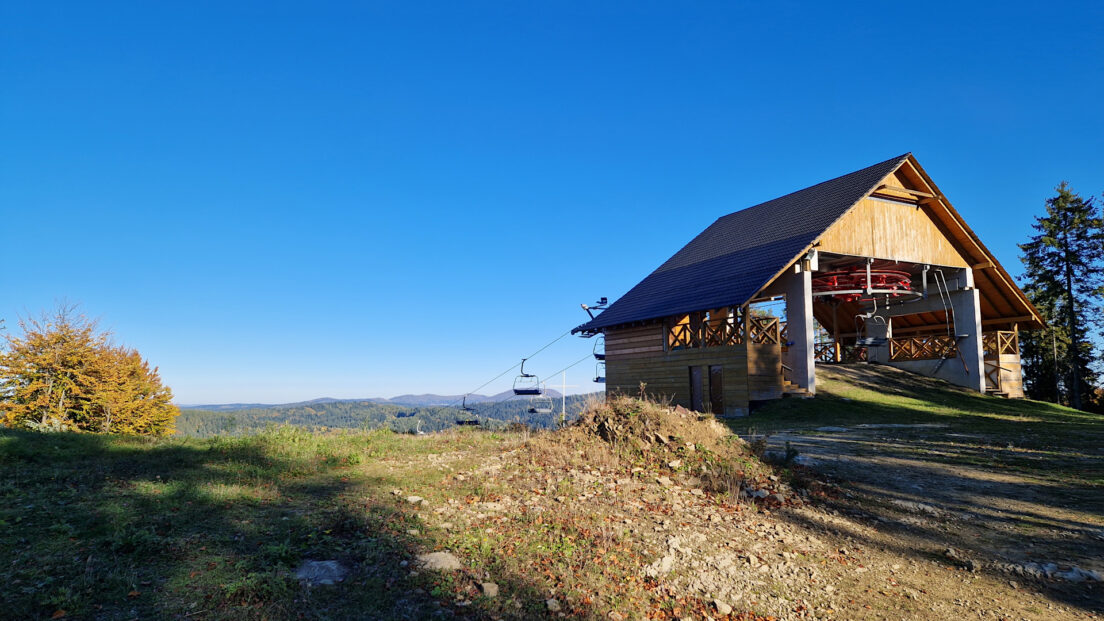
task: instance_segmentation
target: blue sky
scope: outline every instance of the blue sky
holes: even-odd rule
[[[0,11],[0,211],[3,221],[0,315],[9,326],[66,298],[158,365],[180,403],[262,401],[468,391],[586,318],[578,303],[618,297],[718,216],[911,150],[1006,268],[1019,274],[1018,248],[1055,184],[1066,178],[1085,197],[1104,192],[1104,5],[1093,3],[898,3],[418,3],[390,3],[4,3]],[[531,362],[538,375],[561,368],[590,352],[589,340],[565,338]],[[570,370],[567,382],[589,391],[594,367],[589,361]]]

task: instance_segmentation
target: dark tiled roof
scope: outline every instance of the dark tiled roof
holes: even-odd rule
[[[594,319],[576,328],[573,332],[590,331],[611,326],[699,310],[744,304],[775,275],[858,201],[872,191],[885,176],[897,169],[909,153],[869,167],[722,217],[716,221],[657,269]]]

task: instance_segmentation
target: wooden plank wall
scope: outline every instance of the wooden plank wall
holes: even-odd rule
[[[866,197],[821,236],[818,249],[822,252],[955,267],[969,267],[966,261],[922,207],[886,200]]]
[[[781,379],[782,375],[781,360],[782,352],[779,344],[768,344],[750,343],[747,348],[748,390],[748,399],[753,400],[764,400],[780,398],[782,394]]]
[[[709,365],[721,365],[723,369],[724,404],[727,414],[745,414],[748,403],[747,349],[742,345],[664,351],[665,330],[661,323],[651,325],[606,331],[606,388],[608,393],[620,393],[635,396],[639,393],[639,382],[647,382],[646,393],[655,399],[669,399],[676,404],[691,408],[690,381],[690,366],[702,366],[702,378],[709,378]],[[704,379],[703,394],[708,395],[708,380]]]
[[[985,361],[989,370],[988,364],[996,364],[1001,367],[1000,374],[1000,390],[1010,398],[1024,398],[1021,360],[1019,354],[1003,354],[996,356],[986,354]]]

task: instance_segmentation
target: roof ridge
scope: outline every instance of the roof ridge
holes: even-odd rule
[[[725,305],[742,304],[761,288],[763,282],[793,261],[793,257],[807,247],[890,172],[896,170],[911,156],[911,152],[833,178],[735,212],[719,218],[591,321],[574,330],[589,331],[605,326],[666,316],[685,308],[714,308]]]
[[[810,190],[832,183],[849,176],[861,174],[871,169],[883,166],[891,162],[899,163],[912,155],[912,152],[908,152],[899,156],[885,160],[858,170],[836,176],[832,178],[759,203],[744,208],[717,218],[718,221],[743,212]]]

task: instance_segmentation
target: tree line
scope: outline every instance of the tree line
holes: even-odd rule
[[[185,408],[177,420],[177,434],[204,438],[216,435],[246,435],[258,432],[274,425],[291,425],[317,431],[340,429],[388,429],[401,433],[433,432],[455,427],[458,421],[477,421],[482,428],[499,429],[512,425],[535,429],[554,428],[561,419],[561,402],[557,399],[553,413],[532,412],[528,399],[511,399],[492,403],[478,403],[470,413],[456,407],[395,405],[356,400],[312,404],[308,405],[247,408],[231,411],[219,411]],[[583,409],[586,401],[594,395],[571,395],[566,398],[566,421],[573,421]]]

